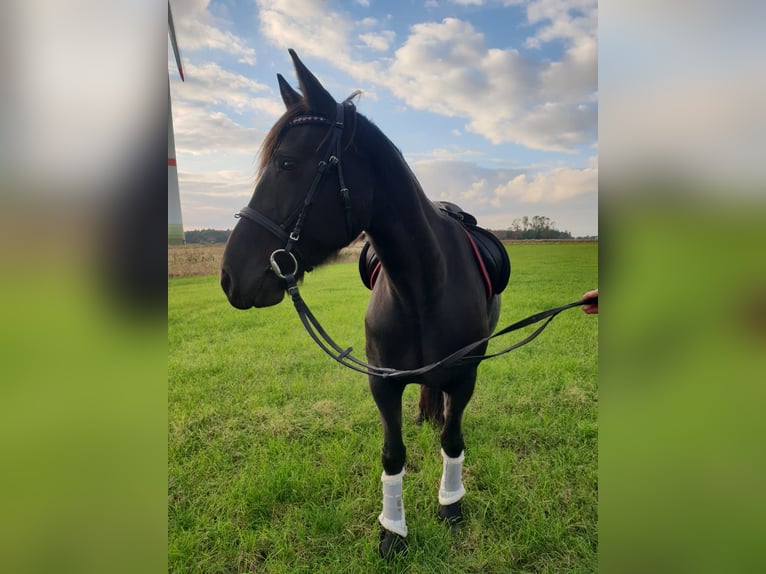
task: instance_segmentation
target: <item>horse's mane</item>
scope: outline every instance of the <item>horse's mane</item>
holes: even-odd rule
[[[405,159],[403,153],[373,121],[363,115],[359,114],[363,121],[362,125],[362,129],[367,137],[367,141],[376,146],[374,152],[379,162],[380,167],[383,173],[391,173],[404,172],[408,174],[412,181],[413,185],[422,192],[422,188],[412,169]]]

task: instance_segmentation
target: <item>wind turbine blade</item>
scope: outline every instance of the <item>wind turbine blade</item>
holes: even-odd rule
[[[183,82],[184,80],[184,73],[181,58],[180,51],[177,43],[173,20],[170,2],[168,2],[168,19],[169,31],[171,42],[180,76]]]

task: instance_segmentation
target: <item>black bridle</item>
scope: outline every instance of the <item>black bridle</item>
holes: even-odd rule
[[[347,233],[350,242],[353,238],[353,216],[349,190],[345,184],[341,163],[342,141],[344,126],[344,103],[336,103],[336,116],[334,122],[321,115],[298,115],[287,122],[287,128],[312,124],[331,125],[332,129],[327,147],[327,159],[320,160],[317,165],[316,173],[297,215],[293,214],[282,224],[277,223],[258,211],[248,206],[243,207],[235,217],[244,218],[264,227],[281,240],[285,242],[285,246],[271,253],[270,262],[273,271],[280,277],[298,274],[298,258],[306,271],[310,271],[314,268],[301,252],[298,244],[304,222],[315,195],[329,169],[334,168],[338,171],[339,192],[344,204]],[[279,255],[285,255],[293,262],[294,270],[288,274],[282,270],[277,260]],[[295,219],[292,231],[286,231]]]
[[[327,159],[318,161],[316,173],[300,209],[282,224],[277,223],[258,211],[248,206],[243,207],[235,217],[244,218],[264,227],[285,243],[285,247],[275,250],[270,257],[271,270],[286,283],[286,290],[290,295],[300,319],[309,334],[322,350],[339,363],[355,371],[384,378],[398,378],[419,376],[436,369],[477,364],[483,360],[499,356],[528,343],[537,337],[558,314],[565,310],[578,306],[597,303],[597,297],[578,301],[537,313],[460,349],[440,360],[416,369],[400,370],[372,365],[358,359],[351,354],[352,347],[344,348],[335,343],[322,327],[300,295],[296,277],[300,259],[306,272],[313,268],[300,252],[298,244],[303,224],[314,197],[329,168],[337,168],[341,196],[343,200],[349,241],[353,240],[353,217],[349,191],[345,184],[341,163],[342,140],[344,125],[344,103],[336,103],[336,117],[334,123],[322,115],[300,115],[293,118],[287,123],[287,128],[310,124],[333,125],[327,148]],[[485,355],[471,355],[472,351],[494,338],[539,322],[546,320],[528,336],[516,343],[499,351]],[[284,271],[277,260],[279,255],[286,255],[293,265],[291,273]],[[294,219],[295,223],[291,232],[286,232]]]

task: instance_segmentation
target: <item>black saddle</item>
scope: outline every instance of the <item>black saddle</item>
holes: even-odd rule
[[[506,287],[509,281],[511,270],[511,263],[504,245],[494,234],[487,230],[478,226],[474,216],[464,211],[457,205],[447,202],[434,202],[437,208],[450,217],[461,223],[477,257],[476,262],[486,284],[488,297],[502,292]],[[380,269],[380,262],[369,241],[365,241],[359,259],[359,271],[362,282],[368,289],[372,289]]]

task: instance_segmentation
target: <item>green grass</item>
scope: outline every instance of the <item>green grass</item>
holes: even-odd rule
[[[481,365],[476,391],[463,419],[466,442],[464,524],[452,533],[436,519],[441,462],[437,429],[414,425],[418,387],[408,386],[404,396],[404,437],[408,452],[403,491],[409,532],[409,553],[386,563],[377,556],[378,515],[381,506],[380,459],[382,435],[377,412],[364,376],[342,368],[322,353],[306,335],[288,300],[273,308],[243,312],[230,308],[214,277],[193,277],[168,281],[169,361],[168,417],[169,421],[169,571],[212,574],[243,572],[596,572],[597,528],[597,353],[598,319],[575,309],[558,316],[543,334],[531,344]],[[510,285],[504,294],[500,327],[537,311],[570,302],[597,285],[597,243],[578,243],[509,246],[513,268]],[[361,285],[353,262],[319,268],[304,281],[303,296],[331,335],[342,345],[353,345],[358,356],[364,357],[363,316],[370,293]],[[523,334],[491,343],[497,350],[520,338]]]

